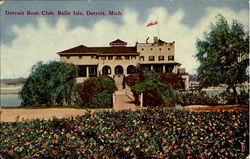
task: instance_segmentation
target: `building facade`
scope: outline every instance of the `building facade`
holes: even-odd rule
[[[82,81],[89,77],[95,77],[101,75],[108,75],[116,79],[120,77],[126,76],[135,72],[137,68],[146,68],[150,70],[154,70],[156,72],[166,73],[167,72],[172,72],[176,74],[181,74],[186,84],[186,88],[188,88],[188,77],[185,73],[180,67],[181,64],[175,61],[175,42],[166,42],[154,37],[153,43],[138,43],[134,46],[127,46],[127,43],[119,39],[111,42],[109,47],[89,47],[82,45],[57,53],[60,55],[60,62],[71,63],[78,67],[78,76],[77,81]]]

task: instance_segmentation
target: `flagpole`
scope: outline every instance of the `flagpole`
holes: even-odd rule
[[[160,40],[160,36],[159,25],[158,17],[157,16],[157,20],[158,26],[157,24],[158,30],[158,36]]]

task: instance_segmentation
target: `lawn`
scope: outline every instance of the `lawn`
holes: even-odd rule
[[[116,157],[123,158],[161,158],[165,157],[170,158],[244,158],[249,155],[249,115],[248,111],[206,112],[193,112],[182,110],[156,108],[137,111],[106,111],[88,112],[81,116],[61,119],[43,120],[34,120],[16,123],[1,123],[0,158],[70,158],[112,158]]]

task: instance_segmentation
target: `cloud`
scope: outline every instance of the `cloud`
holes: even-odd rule
[[[219,12],[229,20],[236,19],[248,27],[248,10],[242,10],[236,12],[229,8],[225,8],[207,7],[205,16],[198,20],[192,28],[182,22],[186,13],[181,9],[177,10],[173,13],[168,12],[165,7],[159,7],[149,10],[150,15],[147,17],[145,22],[141,23],[139,21],[139,14],[137,11],[125,8],[122,18],[123,25],[119,25],[107,19],[97,20],[91,29],[84,26],[77,26],[73,28],[69,28],[69,21],[63,18],[59,18],[54,26],[50,25],[48,21],[44,18],[37,18],[37,25],[27,24],[24,26],[19,26],[15,25],[10,28],[17,37],[8,45],[1,44],[1,78],[11,78],[14,72],[16,77],[26,77],[29,75],[32,65],[39,61],[44,61],[59,60],[59,57],[56,53],[60,51],[74,47],[82,44],[88,46],[108,46],[109,42],[118,38],[128,42],[128,44],[134,46],[136,41],[140,42],[144,42],[147,37],[153,38],[154,36],[158,35],[158,27],[160,32],[160,37],[162,40],[170,42],[175,41],[176,43],[176,61],[181,63],[184,68],[190,73],[195,73],[195,69],[199,66],[194,56],[196,52],[196,48],[195,45],[197,38],[202,38],[205,31],[208,31],[210,23],[215,21],[215,17]],[[146,28],[146,24],[158,19],[160,25]]]

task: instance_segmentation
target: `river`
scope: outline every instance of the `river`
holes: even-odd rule
[[[3,107],[16,107],[20,106],[21,102],[21,100],[18,96],[18,94],[0,94],[1,98],[0,103],[1,103],[0,105]]]

